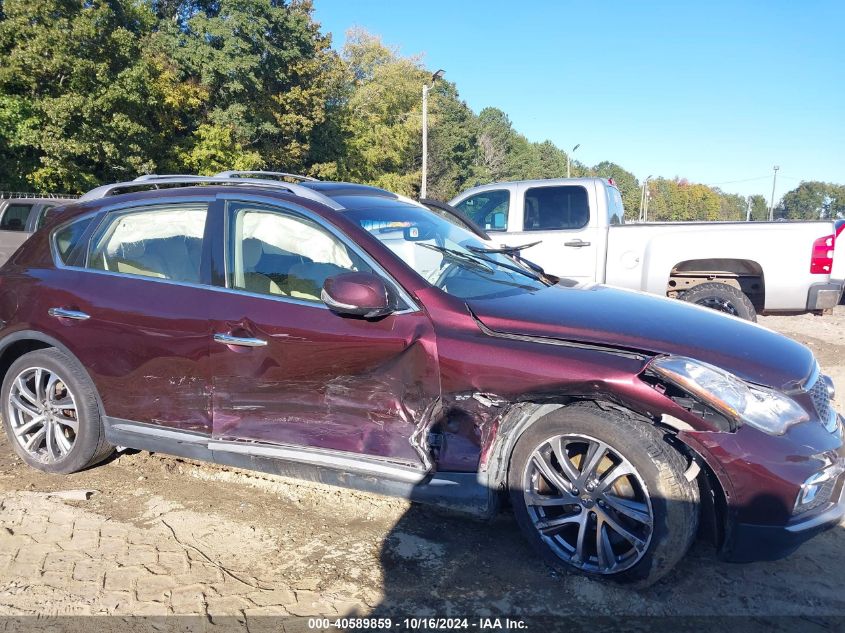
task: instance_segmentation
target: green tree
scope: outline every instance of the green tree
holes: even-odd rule
[[[457,89],[453,83],[441,81],[435,84],[435,90],[431,92],[430,107],[428,181],[428,196],[442,200],[449,200],[469,185],[473,175],[478,153],[478,120],[467,104],[460,100]]]
[[[768,205],[764,196],[757,194],[748,197],[748,202],[751,206],[751,217],[753,221],[764,221],[768,219]]]
[[[531,143],[531,150],[534,156],[529,160],[533,170],[530,178],[560,178],[566,176],[566,154],[559,148],[550,141],[547,140],[541,143]]]
[[[5,0],[0,25],[0,86],[4,148],[18,156],[10,165],[36,189],[78,191],[97,185],[105,179],[119,180],[154,168],[156,153],[165,140],[156,109],[165,97],[154,89],[157,70],[144,49],[145,39],[155,21],[148,5],[122,0],[107,2],[77,2],[70,0]]]
[[[478,116],[479,123],[477,181],[482,182],[492,182],[506,179],[510,177],[514,153],[514,143],[517,136],[507,115],[497,108],[488,107],[483,109]]]
[[[785,194],[775,210],[775,216],[793,220],[829,219],[845,216],[845,186],[816,181],[800,182],[798,187]]]
[[[198,123],[187,126],[175,154],[175,163],[188,165],[204,174],[219,168],[221,159],[235,165],[303,171],[308,165],[312,139],[320,125],[325,124],[332,83],[327,69],[334,61],[329,38],[321,34],[313,18],[311,0],[296,0],[289,2],[261,0],[220,0],[213,2],[189,2],[159,2],[154,5],[162,17],[173,17],[160,20],[153,43],[156,51],[173,64],[177,80],[182,84],[199,86],[197,108],[190,114]]]

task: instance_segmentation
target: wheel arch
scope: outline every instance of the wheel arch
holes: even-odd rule
[[[55,348],[74,360],[83,371],[94,386],[95,384],[87,369],[67,346],[57,339],[51,336],[35,330],[21,330],[5,336],[0,342],[0,383],[4,382],[10,366],[19,358],[27,353],[41,349]],[[101,415],[105,414],[102,400],[98,390],[94,387],[94,393]]]
[[[757,311],[762,312],[765,306],[765,275],[761,263],[751,259],[725,257],[701,258],[683,260],[672,266],[667,282],[666,293],[669,297],[704,283],[724,283],[735,287],[744,293],[751,301]]]
[[[706,457],[682,437],[681,429],[660,419],[653,419],[639,413],[624,405],[593,397],[573,397],[554,402],[514,402],[500,419],[497,431],[486,454],[483,470],[479,472],[479,479],[494,491],[502,491],[506,486],[513,451],[520,437],[535,423],[554,411],[583,402],[592,402],[601,409],[615,409],[633,417],[642,422],[658,428],[665,432],[669,444],[689,460],[689,472],[694,474],[699,486],[701,509],[699,535],[720,549],[726,541],[729,527],[728,492],[725,488],[729,485],[717,473]]]

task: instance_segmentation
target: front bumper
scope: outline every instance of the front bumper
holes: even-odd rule
[[[808,291],[807,310],[812,311],[831,309],[838,305],[843,295],[843,286],[845,286],[845,282],[841,281],[829,281],[831,282],[813,284]]]
[[[806,517],[799,515],[783,526],[776,526],[736,523],[732,527],[727,545],[723,551],[723,558],[733,562],[742,562],[769,561],[781,559],[795,551],[801,544],[821,533],[838,525],[845,516],[845,475],[838,480],[831,503]]]

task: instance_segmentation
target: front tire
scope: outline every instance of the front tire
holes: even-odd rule
[[[12,363],[5,376],[0,393],[3,405],[3,425],[15,451],[29,466],[49,473],[64,474],[80,471],[105,459],[114,449],[106,440],[93,383],[77,361],[54,347],[33,351],[22,356]]]
[[[618,409],[584,402],[559,409],[536,422],[518,440],[511,458],[508,480],[511,501],[520,529],[545,561],[558,570],[579,572],[588,576],[648,587],[663,576],[684,556],[697,532],[699,509],[698,486],[685,478],[687,460],[666,441],[661,430]]]
[[[713,282],[701,284],[682,293],[679,298],[685,301],[706,307],[754,322],[757,320],[757,313],[750,299],[741,290],[723,283]]]

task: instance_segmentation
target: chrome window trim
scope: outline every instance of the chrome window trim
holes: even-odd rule
[[[210,206],[215,200],[213,195],[157,198],[153,204],[148,201],[142,205],[138,205],[139,200],[125,201],[99,207],[71,218],[52,228],[49,238],[49,243],[54,265],[60,269],[67,269],[90,270],[84,267],[65,265],[59,256],[55,240],[58,233],[74,223],[99,214],[104,214],[101,222],[94,226],[92,235],[97,232],[101,223],[106,220],[107,216],[113,212],[133,207],[142,208],[186,202],[194,203],[205,202]]]
[[[244,295],[252,297],[266,299],[321,309],[329,310],[326,305],[289,297],[274,296],[237,290],[218,286],[192,283],[138,275],[91,269],[74,266],[62,266],[63,269],[84,273],[98,275],[158,283],[231,294],[238,295]],[[399,314],[398,311],[392,314]]]
[[[254,203],[272,207],[269,211],[301,216],[328,232],[368,264],[377,275],[381,276],[398,295],[407,308],[390,313],[398,315],[421,312],[421,308],[400,283],[381,266],[377,261],[337,228],[325,222],[321,216],[304,207],[277,199],[261,196],[226,193],[217,195],[218,199],[227,203]],[[228,255],[229,229],[229,219],[225,216],[224,241],[224,263],[225,281],[227,289],[237,292],[247,292],[229,287],[229,259]],[[274,296],[255,293],[247,293],[256,296],[275,298]],[[310,305],[316,305],[316,302],[304,302]],[[328,309],[323,302],[318,303]]]

